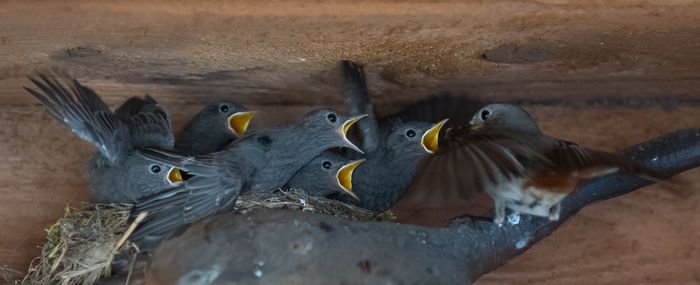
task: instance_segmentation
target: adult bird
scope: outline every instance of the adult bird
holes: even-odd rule
[[[542,133],[535,120],[522,108],[509,104],[490,104],[479,110],[469,122],[470,126],[460,127],[448,131],[443,148],[431,158],[427,159],[416,181],[427,180],[434,186],[432,191],[413,192],[407,196],[424,204],[436,205],[453,199],[467,199],[476,192],[483,191],[493,198],[495,207],[494,222],[501,224],[504,220],[506,207],[518,212],[559,220],[560,201],[574,189],[580,181],[621,171],[627,172],[654,181],[660,181],[670,177],[649,169],[638,163],[616,154],[587,148],[577,144],[552,137]]]
[[[352,179],[354,170],[366,160],[362,159],[356,160],[351,160],[333,151],[327,150],[300,169],[287,183],[286,188],[293,189],[301,189],[313,196],[326,197],[333,194],[338,194],[349,195],[357,200],[357,196],[353,191],[353,184]]]
[[[274,191],[285,185],[297,171],[328,148],[347,147],[361,152],[361,150],[349,141],[346,135],[351,126],[365,116],[344,117],[329,109],[321,109],[309,113],[296,123],[283,127],[254,130],[241,137],[222,151],[200,156],[190,156],[159,149],[147,149],[139,152],[144,156],[158,163],[163,163],[186,170],[192,177],[186,180],[182,187],[154,195],[143,200],[135,206],[134,213],[148,212],[149,216],[131,237],[135,241],[143,240],[147,244],[157,243],[179,226],[215,214],[232,210],[239,194],[246,192],[265,192]]]
[[[144,147],[156,147],[168,149],[173,147],[173,135],[168,115],[153,98],[147,95],[143,98],[133,97],[128,100],[113,113],[94,91],[74,79],[45,72],[29,78],[39,90],[24,88],[45,106],[50,115],[63,124],[81,138],[95,145],[99,151],[91,158],[88,168],[89,191],[96,202],[109,203],[133,203],[142,197],[156,193],[166,188],[173,187],[182,182],[182,178],[178,169],[164,164],[152,161],[134,153],[138,149]]]
[[[247,110],[244,106],[229,100],[221,100],[207,105],[194,116],[185,126],[175,145],[175,149],[179,152],[191,155],[209,154],[223,149],[237,138],[243,136],[256,112]]]

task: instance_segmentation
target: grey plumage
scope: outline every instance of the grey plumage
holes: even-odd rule
[[[363,159],[354,161],[334,152],[329,150],[324,152],[300,169],[287,183],[286,188],[295,189],[301,189],[312,195],[322,197],[327,197],[332,194],[348,195],[356,199],[357,197],[353,190],[353,185],[352,178],[354,170],[365,160]]]
[[[179,152],[192,155],[212,153],[223,149],[237,138],[245,134],[249,123],[255,113],[247,110],[244,106],[228,100],[224,100],[207,105],[192,118],[185,126],[175,145],[175,149]]]
[[[437,136],[446,120],[433,124],[425,122],[402,122],[399,116],[377,123],[376,116],[372,113],[369,117],[358,124],[362,138],[362,144],[366,154],[367,161],[358,167],[354,179],[354,190],[359,199],[358,204],[365,208],[376,211],[385,211],[392,207],[399,199],[415,174],[417,164],[425,157],[437,149]],[[345,82],[343,95],[352,112],[362,111],[373,112],[373,108],[366,86],[366,78],[363,67],[349,61],[342,61],[340,65]]]
[[[327,109],[321,109],[305,115],[300,121],[286,127],[254,130],[240,138],[223,150],[208,155],[188,156],[162,150],[149,149],[139,152],[144,156],[155,161],[183,169],[193,176],[187,180],[181,188],[165,192],[143,200],[135,208],[134,213],[145,211],[151,212],[148,219],[142,224],[132,236],[132,240],[146,240],[151,236],[161,237],[183,224],[189,223],[214,214],[231,210],[239,194],[245,192],[258,192],[275,191],[287,183],[294,173],[326,149],[337,147],[347,147],[361,151],[344,136],[352,124],[364,116],[347,118]]]
[[[420,122],[413,122],[400,124],[382,138],[378,147],[374,152],[368,153],[366,157],[367,161],[358,167],[355,176],[353,189],[359,199],[359,205],[370,210],[381,212],[388,210],[400,199],[415,174],[418,163],[424,158],[429,156],[435,149],[427,149],[424,140],[426,133],[431,132],[437,135],[445,121],[435,124]]]
[[[360,131],[362,142],[362,149],[367,153],[373,153],[380,143],[380,131],[373,105],[370,100],[367,88],[366,77],[363,66],[357,64],[351,61],[344,60],[339,63],[343,81],[343,96],[345,103],[350,109],[350,114],[367,114],[366,118],[358,123],[356,129]]]
[[[147,95],[143,98],[133,97],[126,102],[113,113],[93,90],[80,84],[77,80],[63,76],[59,79],[55,74],[41,73],[29,79],[38,87],[39,91],[29,88],[24,88],[42,103],[54,118],[65,125],[81,138],[95,145],[99,150],[92,158],[88,167],[89,190],[96,201],[108,203],[132,203],[142,197],[172,186],[180,182],[179,171],[171,167],[150,161],[133,154],[134,150],[145,146],[165,148],[172,148],[173,142],[172,131],[167,113],[160,108],[154,99]]]

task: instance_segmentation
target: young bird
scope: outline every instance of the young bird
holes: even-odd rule
[[[495,200],[495,213],[494,222],[501,224],[505,217],[505,208],[537,216],[547,217],[551,220],[558,220],[561,200],[574,190],[577,184],[583,180],[606,175],[619,171],[624,171],[656,181],[669,178],[616,154],[590,149],[573,143],[557,139],[543,134],[534,119],[522,108],[508,104],[492,104],[484,107],[476,113],[470,122],[470,127],[463,127],[450,130],[446,137],[448,147],[439,155],[427,162],[421,179],[425,179],[432,174],[431,181],[445,180],[447,185],[443,184],[436,188],[434,193],[425,193],[421,195],[441,196],[447,199],[459,197],[467,198],[475,191],[485,191]]]
[[[190,155],[209,154],[223,149],[237,138],[244,135],[247,130],[251,120],[255,116],[255,111],[249,111],[240,104],[228,100],[224,100],[207,105],[187,123],[175,145],[175,149],[179,152]]]
[[[321,109],[305,115],[300,121],[285,127],[255,130],[241,137],[222,151],[194,157],[158,149],[146,149],[139,153],[156,162],[166,164],[183,169],[194,176],[186,180],[183,187],[163,192],[143,200],[135,206],[133,213],[149,212],[149,216],[131,236],[134,241],[142,240],[149,244],[156,243],[181,225],[196,221],[204,217],[231,210],[239,194],[250,191],[255,192],[263,192],[274,191],[286,184],[297,171],[327,149],[338,147],[348,147],[359,152],[362,151],[347,139],[346,134],[353,124],[365,116],[363,115],[346,118],[329,109]]]
[[[66,76],[60,79],[55,75],[47,73],[40,73],[30,79],[39,89],[24,88],[41,102],[55,119],[65,125],[81,138],[95,145],[99,151],[91,158],[88,169],[89,190],[95,200],[102,203],[133,203],[142,197],[177,185],[183,181],[178,169],[164,164],[155,162],[134,154],[135,150],[144,147],[156,147],[168,149],[173,147],[173,138],[171,126],[167,113],[148,95],[143,98],[133,97],[127,101],[113,113],[93,90]]]
[[[322,197],[327,197],[332,194],[339,193],[346,194],[356,199],[357,195],[353,191],[353,186],[352,179],[354,170],[366,160],[362,159],[353,161],[331,151],[325,151],[303,167],[290,179],[286,186],[288,189],[301,189],[311,195]]]
[[[390,133],[384,135],[378,147],[366,156],[367,161],[357,168],[354,183],[354,190],[359,200],[359,205],[367,209],[379,212],[383,212],[393,207],[400,198],[415,175],[417,166],[421,160],[438,150],[438,135],[446,120],[434,124],[419,122],[410,122],[397,125]]]
[[[361,132],[362,144],[366,154],[367,161],[357,168],[354,180],[354,190],[360,201],[345,201],[354,202],[365,208],[375,211],[382,212],[392,207],[399,199],[415,174],[416,167],[420,161],[438,149],[438,138],[441,128],[448,120],[443,120],[435,124],[424,122],[402,122],[397,118],[378,123],[374,114],[373,107],[368,95],[364,71],[362,67],[350,61],[341,61],[341,68],[345,85],[343,94],[347,103],[350,107],[351,113],[368,112],[368,118],[358,123],[358,128]]]

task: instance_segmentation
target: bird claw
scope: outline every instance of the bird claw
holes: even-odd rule
[[[505,217],[504,215],[499,215],[497,213],[493,220],[494,223],[500,226],[504,223]]]
[[[549,217],[548,217],[550,221],[558,221],[560,217],[560,205],[558,204],[549,209],[549,213]]]

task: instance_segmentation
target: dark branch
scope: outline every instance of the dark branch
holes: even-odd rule
[[[440,229],[376,222],[352,222],[338,218],[295,211],[263,210],[244,215],[220,215],[195,224],[175,238],[167,242],[157,251],[147,274],[149,278],[162,284],[175,283],[181,279],[189,283],[206,280],[227,281],[235,283],[312,284],[467,284],[523,252],[533,244],[547,236],[566,220],[588,204],[625,194],[649,184],[648,181],[625,175],[612,175],[585,184],[564,201],[560,221],[553,222],[524,215],[510,215],[510,221],[500,228],[489,222],[465,219],[447,228]],[[627,156],[646,163],[654,169],[671,174],[676,174],[700,165],[700,128],[674,133],[627,149],[623,153]]]

